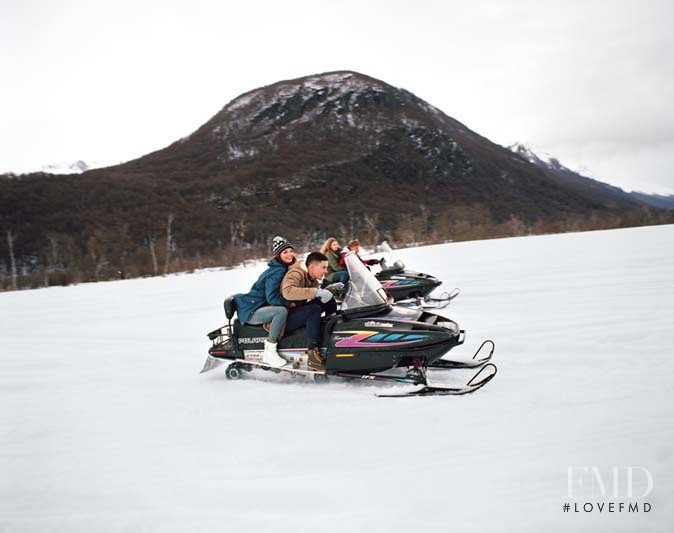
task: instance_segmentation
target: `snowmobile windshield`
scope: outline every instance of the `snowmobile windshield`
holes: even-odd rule
[[[345,263],[350,277],[347,292],[342,303],[342,310],[349,310],[359,308],[373,308],[377,307],[382,308],[388,306],[387,297],[386,293],[377,279],[368,269],[354,252],[349,252],[345,257]]]
[[[380,246],[385,255],[385,262],[382,266],[382,270],[395,268],[398,269],[403,270],[405,267],[404,263],[396,257],[393,251],[389,245],[387,241],[383,241]]]

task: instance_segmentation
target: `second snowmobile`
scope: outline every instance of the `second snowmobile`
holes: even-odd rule
[[[444,292],[435,296],[430,294],[441,285],[442,281],[431,275],[408,270],[402,261],[394,258],[393,251],[385,240],[380,246],[386,255],[381,264],[381,270],[375,274],[377,278],[396,303],[404,305],[438,309],[444,307],[459,294],[459,289],[455,288],[449,292]]]

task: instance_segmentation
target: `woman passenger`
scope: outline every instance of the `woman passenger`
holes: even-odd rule
[[[342,253],[342,250],[336,238],[330,237],[325,242],[319,251],[328,258],[328,272],[325,277],[326,280],[331,283],[338,283],[336,282],[346,283],[349,279],[349,275],[346,267],[340,264],[340,257]]]
[[[268,262],[268,267],[259,277],[252,287],[249,293],[237,295],[235,299],[238,317],[242,324],[260,325],[269,323],[269,336],[264,342],[263,362],[271,366],[280,367],[286,364],[286,360],[279,356],[277,349],[277,343],[284,330],[288,313],[289,302],[279,293],[282,280],[288,269],[296,260],[293,247],[287,240],[279,236],[273,238],[272,249],[273,257]]]

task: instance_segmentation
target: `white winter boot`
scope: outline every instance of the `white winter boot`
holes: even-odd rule
[[[287,362],[286,360],[280,357],[277,351],[277,343],[273,343],[266,340],[264,342],[264,346],[263,363],[267,364],[274,367],[280,367],[284,366]]]

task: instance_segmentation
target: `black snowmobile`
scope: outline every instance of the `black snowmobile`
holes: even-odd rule
[[[279,341],[278,352],[289,363],[278,369],[261,362],[267,332],[260,326],[242,324],[235,317],[236,310],[233,296],[228,297],[224,303],[228,324],[207,334],[212,343],[202,373],[229,362],[225,372],[228,379],[237,379],[256,368],[313,377],[317,381],[326,381],[330,375],[350,378],[425,385],[420,389],[399,394],[380,394],[379,396],[452,395],[471,393],[480,388],[493,378],[497,370],[490,362],[495,347],[492,341],[484,341],[471,359],[443,359],[443,355],[465,341],[465,333],[456,322],[436,314],[390,304],[386,294],[379,282],[353,253],[345,258],[351,281],[339,312],[322,320],[322,353],[326,358],[325,372],[308,369],[306,351],[307,341],[305,328],[288,333]],[[459,387],[436,387],[427,385],[427,369],[472,368],[478,369],[464,385]]]
[[[459,295],[459,288],[433,296],[431,292],[441,285],[442,281],[433,276],[405,269],[404,263],[394,258],[393,251],[385,240],[380,246],[386,255],[380,264],[382,269],[374,275],[397,304],[428,309],[440,309],[446,307],[452,299]]]

